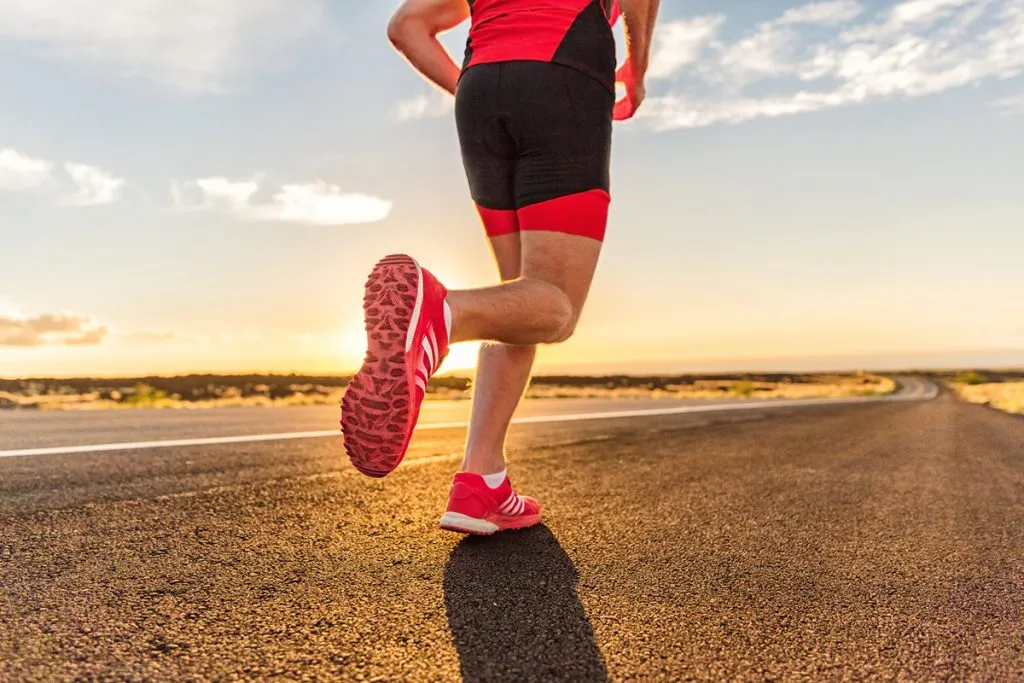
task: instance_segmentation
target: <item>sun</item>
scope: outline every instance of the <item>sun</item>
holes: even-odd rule
[[[357,324],[348,326],[341,332],[334,336],[334,348],[340,353],[342,363],[357,368],[362,364],[366,350],[366,335],[361,319]]]
[[[363,361],[366,349],[366,334],[361,320],[351,325],[335,336],[334,348],[340,353],[342,362],[355,368],[359,367]],[[444,362],[438,370],[438,374],[447,374],[475,369],[480,342],[466,342],[452,345]]]
[[[477,363],[477,357],[481,342],[467,342],[456,344],[450,346],[449,354],[439,369],[437,374],[448,374],[461,371],[474,370]]]

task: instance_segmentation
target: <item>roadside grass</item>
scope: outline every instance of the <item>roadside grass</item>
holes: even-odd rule
[[[527,398],[612,398],[616,399],[645,398],[692,399],[735,398],[761,399],[766,398],[836,398],[881,396],[893,393],[897,387],[895,381],[887,377],[865,373],[857,376],[825,375],[814,377],[812,381],[770,381],[701,379],[688,383],[670,383],[640,387],[623,388],[553,386],[548,385],[532,386],[527,390]]]
[[[989,382],[961,381],[954,380],[947,385],[964,400],[972,403],[984,405],[1012,414],[1024,414],[1024,381]]]
[[[657,377],[625,380],[621,377],[601,378],[540,378],[525,391],[528,398],[566,398],[637,399],[649,398],[690,399],[740,398],[749,399],[788,398],[829,398],[885,395],[893,392],[897,385],[891,378],[869,373],[829,374],[751,379],[742,377],[724,378]],[[133,386],[77,392],[63,388],[58,392],[30,393],[0,392],[0,408],[45,410],[86,411],[150,409],[198,410],[231,407],[278,407],[320,405],[339,406],[345,386],[301,385],[274,388],[268,385],[254,385],[246,395],[237,387],[216,385],[209,393],[211,397],[183,399],[181,394],[158,388],[144,382],[136,382]],[[427,400],[469,400],[472,395],[472,380],[460,377],[439,377],[431,380]]]

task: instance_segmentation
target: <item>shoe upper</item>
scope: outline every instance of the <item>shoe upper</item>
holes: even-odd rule
[[[491,489],[479,474],[460,472],[454,476],[448,500],[447,511],[459,513],[478,519],[484,519],[494,516],[513,517],[523,515],[535,515],[540,513],[539,504],[532,498],[520,495],[515,492],[507,475],[499,487]]]
[[[414,353],[410,354],[410,369],[414,376],[414,383],[420,393],[420,400],[425,395],[427,383],[432,375],[436,372],[449,353],[449,339],[448,330],[450,323],[444,303],[448,291],[429,271],[421,268],[421,277],[423,289],[422,307],[416,329],[412,339]]]

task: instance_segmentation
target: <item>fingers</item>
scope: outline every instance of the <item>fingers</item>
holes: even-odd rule
[[[626,120],[632,117],[636,112],[636,108],[630,96],[627,96],[616,102],[613,109],[613,120],[618,121]]]
[[[639,108],[645,97],[645,90],[642,81],[638,83],[632,68],[632,64],[627,56],[626,61],[616,70],[616,84],[622,84],[626,91],[625,96],[616,102],[613,111],[613,120],[621,121],[631,118]]]

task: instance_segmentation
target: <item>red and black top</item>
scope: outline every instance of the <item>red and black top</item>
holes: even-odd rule
[[[553,62],[577,69],[593,77],[614,93],[616,60],[615,42],[611,27],[617,9],[611,0],[469,0],[471,11],[471,24],[463,67],[463,71],[477,64],[519,60]]]

